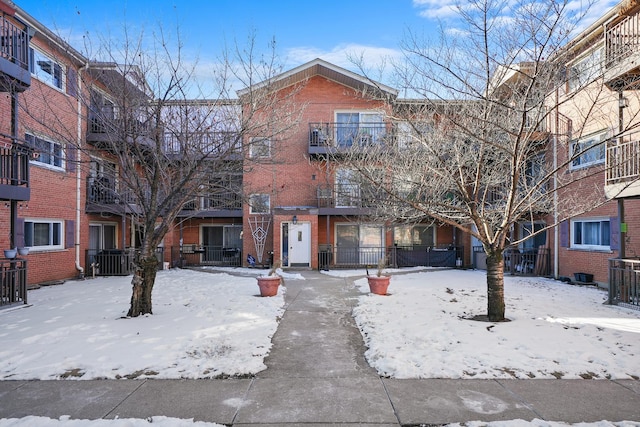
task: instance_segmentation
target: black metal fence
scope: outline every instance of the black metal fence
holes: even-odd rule
[[[228,248],[220,246],[208,246],[188,244],[189,245],[177,246],[171,248],[171,267],[177,267],[202,266],[219,266],[238,267],[242,265],[242,252],[240,248]]]
[[[12,305],[19,303],[27,304],[27,261],[23,259],[0,260],[0,306]]]
[[[86,251],[86,263],[85,274],[88,276],[124,276],[133,274],[134,270],[134,263],[137,249],[129,248],[124,250],[120,249],[90,249]],[[164,248],[158,247],[156,250],[156,255],[158,259],[158,269],[162,269],[164,265],[163,261],[164,257]]]
[[[376,268],[380,260],[383,260],[385,266],[390,268],[419,266],[438,267],[457,267],[461,262],[464,247],[449,246],[445,247],[423,246],[361,247],[349,247],[325,245],[320,245],[318,253],[318,269],[343,268]]]
[[[628,259],[609,259],[609,303],[636,309],[640,309],[640,260]]]

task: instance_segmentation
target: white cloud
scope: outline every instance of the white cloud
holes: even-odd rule
[[[413,0],[414,7],[421,9],[418,15],[430,19],[439,18],[444,18],[453,16],[457,13],[456,0]]]

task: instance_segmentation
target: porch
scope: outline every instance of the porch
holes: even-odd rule
[[[88,249],[85,253],[85,274],[88,276],[126,276],[134,273],[134,265],[137,249],[131,248],[126,249]],[[156,254],[158,261],[158,270],[164,269],[164,248],[159,246],[156,250]]]
[[[373,247],[348,247],[342,246],[334,247],[330,245],[319,245],[318,256],[318,266],[319,270],[361,268],[376,269],[380,259],[384,260],[386,268],[415,267],[419,266],[430,267],[444,267],[453,268],[460,265],[464,251],[464,247],[445,246],[441,247],[417,245],[407,246]]]
[[[184,267],[204,266],[241,267],[243,261],[241,248],[230,248],[219,246],[213,246],[190,244],[187,245],[171,247],[171,258],[170,265],[173,267],[185,268]]]
[[[609,259],[609,303],[635,309],[640,310],[640,259]]]
[[[0,307],[18,304],[27,304],[27,260],[23,259],[2,259],[0,262]]]

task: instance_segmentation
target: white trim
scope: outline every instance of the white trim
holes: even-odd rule
[[[576,244],[574,241],[575,237],[574,226],[575,223],[579,223],[596,222],[600,223],[605,222],[609,223],[610,227],[610,218],[598,216],[599,217],[593,217],[575,218],[570,220],[570,228],[569,232],[570,236],[570,248],[575,249],[597,251],[611,251],[610,242],[608,245],[580,244]],[[609,234],[611,231],[609,228]],[[602,230],[599,231],[602,233]],[[602,237],[602,234],[599,236]]]

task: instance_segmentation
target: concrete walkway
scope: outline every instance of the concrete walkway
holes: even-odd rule
[[[580,380],[399,380],[380,378],[364,359],[365,346],[350,314],[358,294],[349,279],[332,278],[314,271],[304,271],[305,281],[287,281],[286,310],[273,340],[273,348],[266,362],[268,369],[249,379],[204,380],[0,381],[0,418],[40,415],[55,418],[65,415],[82,419],[115,418],[143,418],[160,415],[235,425],[289,426],[356,425],[366,426],[431,425],[476,420],[487,421],[537,418],[552,421],[578,422],[640,420],[640,381]]]

